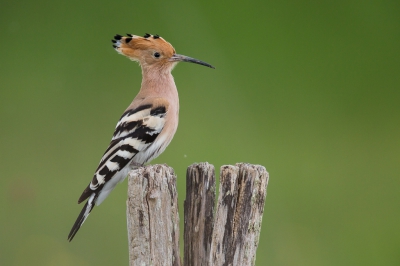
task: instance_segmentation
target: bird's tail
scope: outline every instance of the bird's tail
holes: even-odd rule
[[[89,198],[81,211],[70,232],[68,236],[68,240],[71,241],[73,241],[72,240],[86,219],[89,215],[93,208],[95,204],[95,200],[97,195],[94,192]]]

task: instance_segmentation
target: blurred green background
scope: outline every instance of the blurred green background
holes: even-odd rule
[[[113,51],[110,41],[115,34],[159,34],[174,45],[178,53],[198,58],[216,66],[216,70],[181,62],[173,72],[180,95],[181,111],[178,131],[168,149],[152,163],[166,163],[174,168],[178,176],[181,221],[182,222],[186,167],[192,163],[208,161],[218,169],[221,165],[246,162],[264,165],[271,174],[256,265],[400,265],[400,180],[400,1],[193,1],[115,1],[106,3],[97,1],[27,1],[1,2],[0,85],[0,149],[1,169],[0,204],[0,265],[128,265],[125,207],[127,183],[120,185],[102,205],[95,209],[72,242],[67,243],[67,235],[82,207],[75,203],[89,181],[111,137],[115,124],[140,88],[141,74],[139,66]]]

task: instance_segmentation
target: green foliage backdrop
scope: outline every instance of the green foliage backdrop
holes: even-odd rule
[[[191,64],[180,63],[173,72],[180,93],[181,113],[178,131],[168,150],[152,163],[167,163],[177,171],[181,215],[184,196],[186,166],[196,162],[208,161],[216,166],[245,162],[264,165],[270,173],[270,181],[256,265],[400,265],[400,229],[400,184],[399,180],[400,160],[400,5],[398,1],[248,1],[75,1],[3,1],[0,10],[1,40],[0,45],[0,161],[1,165],[0,208],[0,265],[128,265],[125,209],[126,182],[120,185],[102,205],[95,209],[72,242],[67,243],[67,235],[82,206],[75,203],[89,181],[110,138],[117,120],[138,91],[141,79],[140,67],[113,51],[110,40],[114,34],[159,34],[174,45],[178,53],[198,58],[216,66],[215,70]]]

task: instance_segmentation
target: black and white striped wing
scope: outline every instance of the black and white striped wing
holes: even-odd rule
[[[94,192],[98,192],[111,179],[131,161],[138,154],[146,151],[154,142],[163,129],[166,121],[167,104],[161,104],[165,101],[160,100],[153,104],[148,104],[142,105],[137,108],[128,110],[122,115],[116,127],[113,137],[109,146],[103,156],[91,182],[82,194],[78,201],[80,203],[89,197]]]

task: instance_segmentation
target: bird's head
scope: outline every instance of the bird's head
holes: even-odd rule
[[[151,35],[146,33],[143,37],[129,34],[125,37],[118,35],[114,36],[114,40],[112,40],[114,49],[119,53],[126,56],[132,60],[139,62],[143,69],[150,69],[171,70],[179,62],[189,62],[198,64],[213,68],[215,68],[209,64],[204,62],[187,56],[176,54],[175,50],[171,44],[158,35]]]

